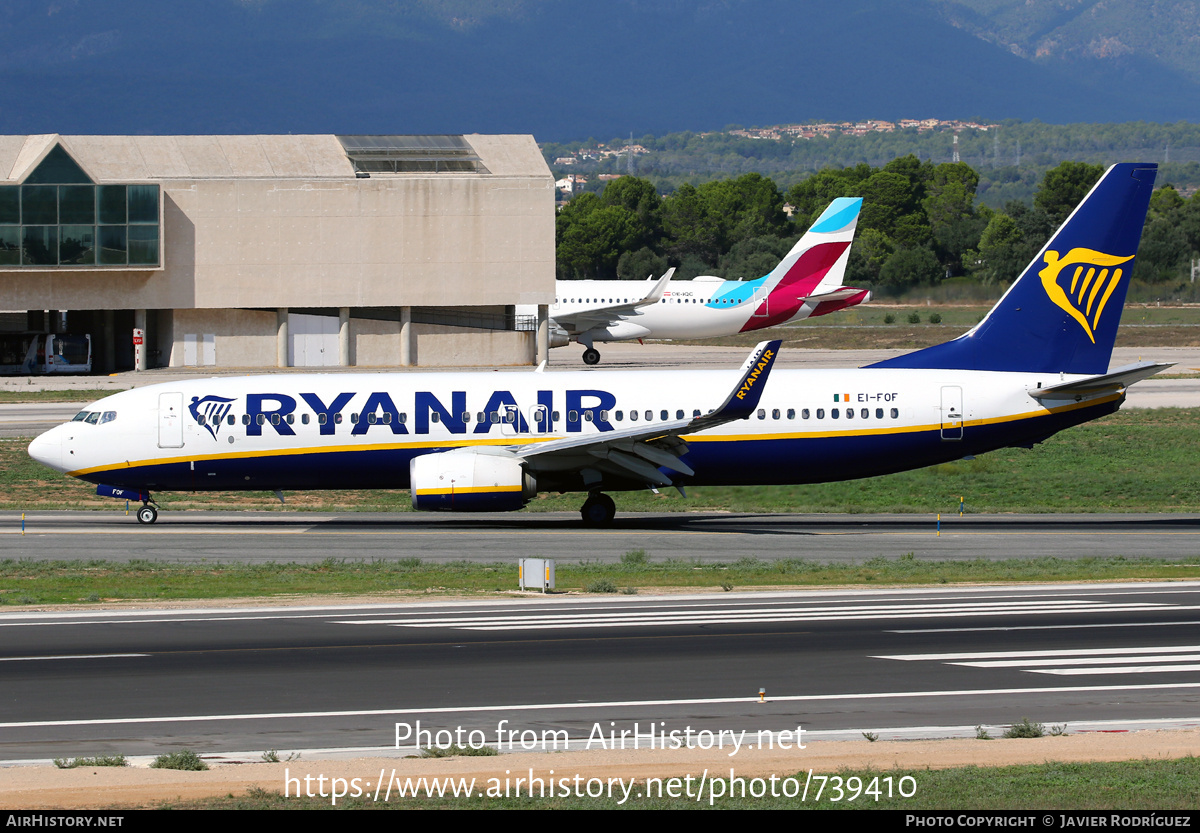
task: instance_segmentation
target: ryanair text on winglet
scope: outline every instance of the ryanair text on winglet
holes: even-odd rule
[[[764,352],[762,357],[755,367],[747,376],[743,384],[736,394],[737,399],[743,399],[750,391],[751,387],[755,384],[765,368],[769,366],[774,356],[773,351],[768,349]]]

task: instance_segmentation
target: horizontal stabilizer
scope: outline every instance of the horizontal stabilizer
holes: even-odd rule
[[[815,302],[817,303],[831,301],[847,300],[856,296],[863,292],[863,289],[850,287],[844,287],[828,292],[809,295],[801,299],[805,302]],[[869,296],[864,300],[871,300]]]
[[[1175,363],[1149,362],[1141,362],[1119,368],[1109,373],[1057,385],[1030,390],[1030,395],[1036,398],[1056,398],[1087,395],[1123,388],[1171,367]]]

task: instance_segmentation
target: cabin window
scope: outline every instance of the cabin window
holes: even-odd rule
[[[308,425],[310,421],[310,415],[307,413],[303,413],[301,419],[302,424]]]
[[[759,408],[757,412],[757,418],[761,420],[766,419],[766,412],[764,408]]]
[[[335,414],[334,419],[335,424],[341,424],[343,421],[343,415],[340,411],[339,413]]]
[[[676,411],[676,419],[683,419],[684,417],[684,412],[681,408]]]
[[[236,419],[234,415],[230,414],[227,418],[227,424],[231,426],[236,424]]]
[[[578,411],[572,410],[568,412],[568,422],[575,423],[579,421]]]
[[[206,416],[202,414],[197,417],[197,422],[200,426],[204,426],[206,423]]]
[[[272,425],[279,425],[281,421],[280,417],[281,416],[277,413],[271,415],[271,421]]]
[[[482,423],[486,421],[486,416],[485,412],[478,412],[476,416],[476,422]]]
[[[864,419],[868,419],[870,414],[870,410],[866,408],[862,408],[860,412],[860,417]]]
[[[463,412],[461,415],[461,421],[465,424],[469,424],[471,421],[471,416],[469,412]]]
[[[899,412],[897,408],[892,408],[890,411],[890,415],[892,419],[898,419],[899,416]]]
[[[852,419],[856,416],[853,408],[846,408],[846,419]]]
[[[801,410],[801,418],[804,420],[808,420],[810,417],[810,412],[807,408]]]
[[[505,412],[504,421],[509,424],[514,424],[516,420],[516,414],[515,410],[510,409]]]
[[[668,420],[669,416],[669,412],[663,408],[660,413],[660,421],[664,421]]]
[[[638,421],[638,413],[635,409],[630,412],[630,421]]]
[[[407,420],[407,414],[401,411],[398,415],[398,420],[399,424],[405,424]]]
[[[787,420],[795,420],[795,409],[788,409],[787,414]]]
[[[440,412],[434,411],[430,413],[430,418],[431,422],[436,423],[440,423]]]
[[[617,410],[615,413],[615,417],[617,422],[623,421],[623,411]]]
[[[250,416],[247,414],[242,414],[242,425],[250,425]]]
[[[698,409],[694,409],[692,415],[693,419],[701,416],[701,411]]]
[[[265,425],[266,421],[265,414],[260,413],[256,415],[255,421],[259,425]]]
[[[368,424],[372,425],[376,424],[377,420],[377,415],[374,413],[372,413],[367,416],[367,420]]]
[[[832,419],[836,419],[840,417],[840,410],[835,408],[830,410],[830,415]]]
[[[817,419],[824,419],[825,415],[824,409],[817,409],[816,414]]]
[[[286,423],[290,425],[290,424],[294,424],[294,414],[288,414],[285,418]]]
[[[607,422],[609,418],[609,412],[606,410],[601,410],[599,414],[599,420],[603,422]]]
[[[876,419],[884,419],[884,410],[881,408],[876,408]]]
[[[644,417],[646,421],[653,421],[653,416],[652,411],[646,410],[644,413]]]
[[[326,425],[328,421],[328,416],[325,412],[317,415],[317,421],[319,425]]]
[[[357,424],[359,421],[359,413],[351,413],[350,420],[352,424]]]
[[[592,422],[593,420],[593,412],[591,409],[583,410],[583,416],[585,421]]]

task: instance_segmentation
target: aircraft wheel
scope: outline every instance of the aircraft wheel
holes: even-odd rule
[[[583,360],[586,365],[595,365],[599,363],[600,359],[600,352],[594,348],[586,348],[583,354]]]
[[[616,507],[612,498],[604,494],[593,494],[587,499],[581,508],[581,516],[585,525],[597,527],[610,525],[615,517]]]
[[[136,514],[137,520],[140,524],[144,524],[148,525],[156,522],[158,515],[158,511],[156,507],[147,504],[138,509]]]

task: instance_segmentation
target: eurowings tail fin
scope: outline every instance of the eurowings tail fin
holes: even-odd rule
[[[1156,165],[1125,163],[1112,165],[985,318],[971,330],[955,340],[871,365],[880,368],[926,368],[1080,374],[1106,374],[1156,175]]]

